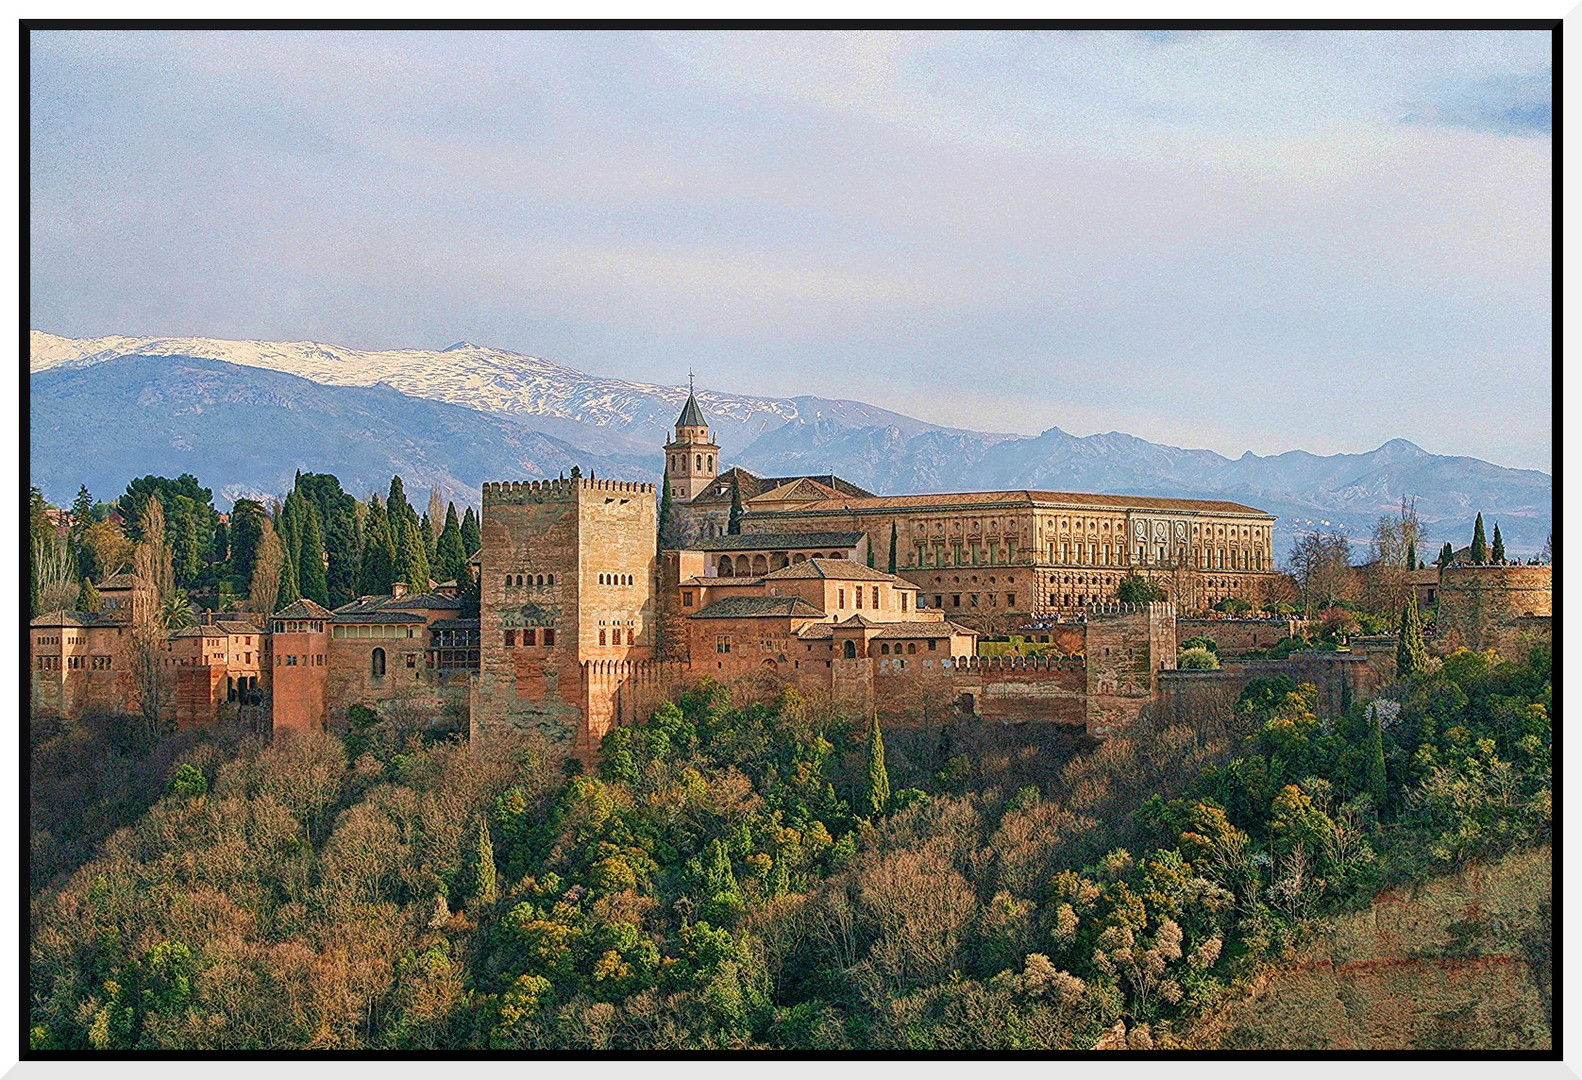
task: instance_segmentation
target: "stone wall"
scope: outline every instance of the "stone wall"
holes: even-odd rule
[[[1435,650],[1449,652],[1458,647],[1518,651],[1522,643],[1518,632],[1536,628],[1533,622],[1518,624],[1518,619],[1539,619],[1552,616],[1552,566],[1451,565],[1442,569],[1437,592],[1437,613],[1435,621]]]
[[[1177,640],[1183,642],[1194,637],[1206,637],[1215,642],[1221,657],[1233,656],[1250,651],[1269,648],[1282,641],[1298,635],[1306,625],[1305,620],[1283,619],[1208,619],[1182,618],[1177,621]]]
[[[1354,702],[1374,697],[1380,688],[1394,678],[1394,657],[1375,653],[1296,652],[1284,660],[1263,660],[1229,661],[1215,671],[1177,670],[1159,672],[1159,709],[1175,723],[1190,724],[1215,716],[1224,716],[1245,687],[1254,679],[1288,676],[1297,684],[1312,683],[1318,691],[1317,716],[1333,719],[1344,715]]]
[[[1176,667],[1175,608],[1169,602],[1140,605],[1114,604],[1097,607],[1088,612],[1086,654],[1089,734],[1099,737],[1111,735],[1132,723],[1157,691],[1159,672]]]
[[[275,633],[271,635],[271,688],[274,730],[323,731],[328,719],[328,632],[309,633]],[[293,665],[285,663],[286,656],[296,657],[298,662]]]

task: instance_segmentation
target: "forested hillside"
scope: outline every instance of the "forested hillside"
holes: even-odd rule
[[[1314,918],[1366,909],[1378,893],[1548,840],[1551,824],[1551,669],[1547,649],[1519,662],[1461,650],[1332,725],[1315,717],[1313,691],[1279,680],[1253,683],[1225,724],[1169,727],[1151,719],[1097,746],[974,723],[888,733],[785,692],[765,702],[737,702],[708,682],[606,740],[597,774],[579,775],[529,740],[495,739],[469,747],[428,718],[392,705],[381,717],[357,709],[352,729],[337,736],[265,740],[236,733],[135,740],[114,725],[34,729],[31,1043],[36,1049],[481,1048],[564,1050],[761,1047],[872,1050],[1089,1048],[1108,1035],[1137,1048],[1168,1047],[1306,942]],[[66,783],[64,771],[98,758],[88,783]]]

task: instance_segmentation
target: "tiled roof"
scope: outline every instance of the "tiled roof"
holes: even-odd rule
[[[762,491],[749,501],[777,502],[790,498],[795,494],[809,502],[823,499],[841,498],[842,493],[834,488],[807,477],[801,477]]]
[[[275,613],[273,619],[302,619],[325,620],[332,617],[332,612],[310,599],[306,598],[300,598],[285,608]]]
[[[759,477],[740,467],[734,467],[719,475],[710,487],[691,500],[689,505],[728,504],[731,500],[731,482],[741,481],[743,502],[801,479],[807,479],[832,490],[835,494],[855,498],[872,497],[872,493],[833,474],[804,476]]]
[[[727,597],[713,603],[689,617],[695,619],[713,619],[759,617],[821,617],[824,613],[801,597]]]
[[[790,565],[763,576],[762,581],[819,578],[833,580],[887,581],[899,587],[916,588],[909,582],[894,576],[846,559],[808,559],[803,562]]]
[[[854,614],[851,616],[835,624],[839,627],[862,628],[876,627],[883,625],[860,614]]]
[[[452,630],[479,629],[481,621],[477,618],[469,619],[451,618],[436,620],[428,626],[430,630]]]
[[[865,534],[859,531],[825,531],[821,532],[733,534],[700,540],[691,546],[691,550],[712,551],[762,550],[768,551],[804,548],[854,548]]]
[[[264,632],[262,628],[250,622],[245,621],[219,620],[212,624],[230,634],[259,634]]]
[[[797,634],[798,638],[804,640],[827,640],[833,638],[834,624],[827,622],[813,622],[804,625],[798,629]]]
[[[31,620],[30,627],[52,628],[57,627],[115,627],[125,625],[116,620],[96,612],[86,612],[62,610],[39,615]]]
[[[100,591],[107,589],[130,589],[136,587],[136,577],[130,573],[118,573],[103,578],[96,588]]]
[[[947,638],[955,634],[973,635],[973,632],[950,622],[912,622],[894,623],[886,625],[875,637],[888,639],[899,638]]]
[[[345,615],[393,612],[418,612],[436,610],[459,610],[463,602],[459,598],[447,597],[434,593],[423,593],[400,596],[363,596],[336,608],[333,614],[338,618]]]
[[[706,423],[693,393],[690,391],[683,409],[676,422],[676,427],[705,427]]]
[[[423,615],[411,612],[392,610],[385,611],[335,612],[328,617],[338,624],[422,624],[427,621]]]
[[[205,638],[221,638],[229,636],[224,630],[212,625],[200,625],[181,628],[171,633],[169,637],[176,638],[196,637]]]
[[[790,510],[748,512],[776,515],[849,511],[896,511],[916,509],[981,507],[985,508],[1046,505],[1109,509],[1118,511],[1137,510],[1189,513],[1218,513],[1270,517],[1265,511],[1229,501],[1025,490],[1010,491],[921,494],[832,499],[797,507]]]

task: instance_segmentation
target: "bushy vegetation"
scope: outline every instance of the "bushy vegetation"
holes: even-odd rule
[[[659,707],[645,727],[612,730],[592,773],[563,768],[537,743],[498,738],[470,747],[429,730],[391,734],[366,717],[354,742],[326,737],[201,743],[167,759],[162,794],[90,860],[38,888],[31,948],[33,1045],[58,1048],[463,1047],[532,1050],[776,1047],[818,1051],[1087,1048],[1120,1019],[1139,1045],[1171,1046],[1181,1028],[1293,945],[1311,916],[1365,906],[1381,886],[1459,867],[1474,858],[1546,841],[1550,831],[1551,673],[1547,652],[1516,662],[1462,650],[1333,723],[1315,716],[1315,691],[1282,678],[1251,683],[1227,722],[1175,727],[1147,715],[1128,732],[1030,773],[957,753],[948,729],[921,736],[813,707],[788,691],[769,703],[740,704],[708,682]]]

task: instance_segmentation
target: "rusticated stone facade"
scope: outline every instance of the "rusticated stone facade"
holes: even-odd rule
[[[1437,592],[1437,613],[1435,621],[1435,647],[1446,652],[1458,647],[1504,650],[1519,649],[1525,640],[1549,636],[1548,620],[1552,617],[1552,567],[1517,565],[1451,565],[1441,569]]]

